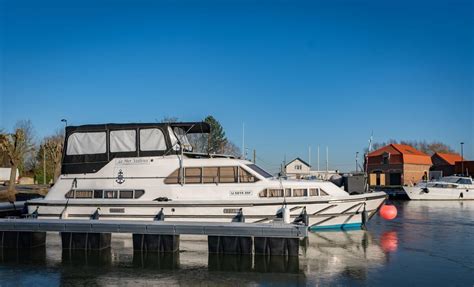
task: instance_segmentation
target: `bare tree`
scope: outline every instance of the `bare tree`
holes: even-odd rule
[[[372,145],[372,150],[376,150],[380,148],[389,144],[402,144],[411,146],[427,154],[431,155],[438,152],[441,153],[454,153],[455,151],[448,145],[438,141],[429,142],[422,140],[423,141],[413,140],[402,140],[398,141],[393,139],[391,139],[386,142],[377,142]],[[367,149],[364,151],[367,152]]]
[[[61,172],[61,162],[63,147],[64,137],[64,133],[58,133],[54,135],[49,137],[44,140],[43,147],[45,149],[46,157],[51,162],[53,169],[53,182],[55,183]]]
[[[21,128],[17,128],[13,134],[0,134],[0,150],[6,153],[10,161],[11,169],[9,185],[7,193],[8,193],[8,201],[15,201],[16,197],[16,191],[15,187],[16,183],[17,169],[24,163],[25,157],[33,151],[34,145],[26,135],[24,130]]]
[[[20,176],[24,176],[25,171],[29,171],[34,169],[35,161],[35,156],[34,152],[35,146],[35,132],[33,124],[31,120],[21,120],[16,122],[14,129],[15,131],[22,130],[24,135],[24,145],[30,147],[30,148],[23,156],[18,166],[18,169],[20,173]]]

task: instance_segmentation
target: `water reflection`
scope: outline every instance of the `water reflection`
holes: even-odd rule
[[[46,250],[44,246],[40,247],[25,249],[4,249],[0,248],[0,262],[6,264],[25,264],[40,265],[44,265],[46,261]]]
[[[326,280],[329,278],[346,277],[359,280],[365,280],[370,269],[383,265],[386,261],[386,256],[378,241],[374,239],[370,232],[363,230],[352,230],[354,231],[323,232],[311,233],[309,237],[307,246],[303,249],[304,255],[300,263],[304,266],[306,274],[317,274]]]
[[[398,248],[398,236],[396,231],[385,231],[381,236],[380,242],[383,251],[391,253],[396,252]]]
[[[152,252],[143,252],[137,251],[133,253],[133,266],[137,268],[145,268],[157,270],[172,270],[179,269],[180,265],[179,256],[180,256],[179,252],[162,253]]]
[[[272,273],[302,273],[299,267],[299,257],[295,256],[278,256],[252,255],[210,254],[208,256],[208,267],[209,271],[243,272]]]
[[[79,266],[90,267],[99,267],[110,266],[112,261],[111,248],[100,250],[62,250],[62,265],[65,266],[75,267]]]

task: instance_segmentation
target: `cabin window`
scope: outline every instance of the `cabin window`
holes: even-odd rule
[[[136,198],[136,199],[141,197],[146,192],[143,190],[135,190],[135,193],[134,198]]]
[[[285,191],[285,197],[291,197],[291,189],[290,188],[286,188]]]
[[[74,198],[74,190],[72,190],[68,191],[65,195],[65,198]]]
[[[329,194],[322,189],[319,189],[319,195],[322,196],[328,196]]]
[[[97,154],[101,154],[106,153],[106,132],[80,132],[71,134],[68,138],[66,153],[68,155],[74,155]]]
[[[310,196],[316,196],[320,195],[318,193],[318,189],[316,188],[310,188],[309,191]]]
[[[203,170],[203,183],[217,183],[218,181],[218,168],[216,167],[204,167]]]
[[[155,128],[151,128],[149,129],[140,129],[140,150],[143,151],[162,151],[166,150],[166,145],[165,138],[163,132],[159,129]]]
[[[219,170],[219,182],[222,183],[236,183],[238,182],[237,171],[238,170],[237,167],[220,167]]]
[[[268,197],[283,197],[283,189],[268,189]]]
[[[250,183],[258,181],[258,179],[250,173],[249,172],[245,170],[240,167],[239,168],[239,172],[240,182],[243,183]]]
[[[103,198],[103,190],[94,190],[94,198]]]
[[[134,130],[116,130],[114,131],[110,131],[110,152],[132,152],[136,151],[136,131]]]
[[[104,193],[104,198],[117,198],[117,192],[118,194],[117,190],[105,190]]]
[[[76,190],[75,193],[75,198],[92,198],[92,190]]]
[[[185,171],[185,183],[201,183],[201,168],[199,167],[194,167],[192,168],[186,168]]]
[[[293,197],[300,197],[307,196],[307,189],[293,189]]]
[[[119,194],[119,198],[124,199],[132,199],[133,197],[133,190],[120,190]]]
[[[165,178],[164,183],[167,184],[178,184],[179,182],[179,177],[180,169],[177,169],[167,177]]]

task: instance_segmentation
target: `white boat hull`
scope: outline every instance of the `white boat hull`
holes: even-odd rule
[[[230,222],[241,207],[245,218],[245,222],[269,222],[275,220],[275,214],[283,206],[283,198],[279,199],[264,199],[252,201],[171,201],[167,202],[118,200],[97,202],[92,200],[69,200],[66,207],[66,200],[37,200],[29,202],[29,209],[31,213],[38,208],[39,218],[59,218],[62,213],[62,218],[75,219],[89,218],[99,207],[100,219],[115,220],[152,220],[162,208],[167,221],[191,221],[214,222]],[[312,229],[360,227],[363,222],[375,214],[386,198],[386,194],[381,192],[334,198],[317,199],[311,198],[296,198],[285,199],[290,212],[291,221],[299,216],[305,206],[309,219],[309,225]],[[364,219],[364,208],[367,213]]]
[[[412,187],[403,187],[408,197],[412,200],[474,200],[474,189],[470,188],[441,188],[433,187],[416,186]]]

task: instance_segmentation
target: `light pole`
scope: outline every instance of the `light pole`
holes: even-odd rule
[[[62,120],[60,121],[65,123],[65,129],[67,126],[67,119],[60,119]]]
[[[358,156],[359,152],[356,152],[355,160],[356,162],[356,174],[358,171]]]
[[[463,153],[463,148],[464,142],[459,143],[461,144],[461,174],[464,175],[464,169],[463,160],[464,162]]]

